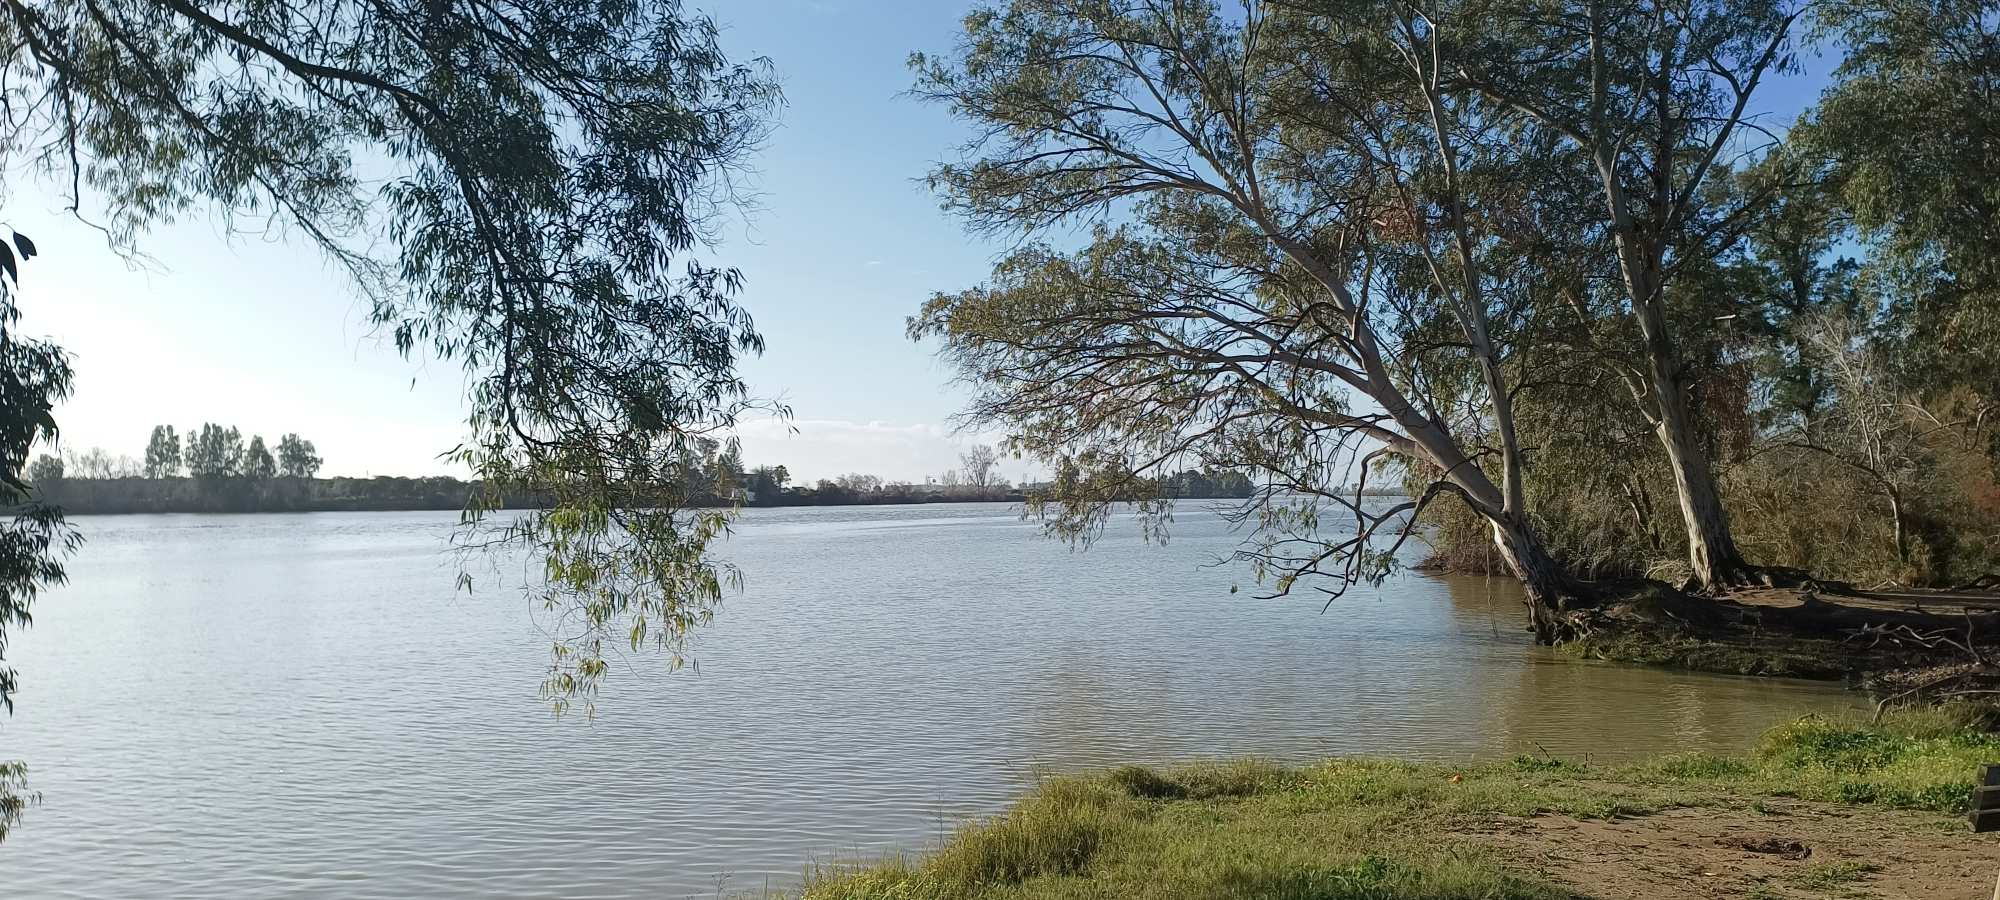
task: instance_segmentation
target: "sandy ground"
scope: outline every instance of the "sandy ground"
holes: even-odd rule
[[[1887,900],[1992,900],[2000,867],[2000,834],[1973,835],[1963,820],[1923,813],[1855,809],[1776,799],[1755,810],[1693,808],[1607,821],[1579,820],[1563,816],[1496,819],[1466,833],[1514,863],[1540,872],[1597,900],[1705,900],[1725,898],[1875,898]]]

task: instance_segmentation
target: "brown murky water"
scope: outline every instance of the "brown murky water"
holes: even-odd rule
[[[695,648],[700,671],[667,674],[645,654],[617,669],[592,721],[552,719],[534,697],[548,649],[529,603],[502,584],[520,562],[498,561],[471,598],[452,595],[456,561],[442,553],[453,517],[440,513],[82,518],[89,541],[68,587],[48,595],[10,653],[24,677],[16,717],[0,722],[0,758],[25,758],[44,801],[0,850],[0,881],[9,897],[712,896],[789,884],[808,861],[926,847],[961,816],[998,811],[1040,770],[1250,754],[1296,760],[1345,753],[1444,758],[1540,753],[1608,760],[1682,749],[1743,747],[1773,722],[1808,711],[1853,708],[1859,699],[1826,685],[1701,676],[1559,660],[1528,642],[1515,589],[1508,582],[1407,576],[1339,600],[1254,600],[1244,569],[1209,564],[1237,540],[1217,516],[1184,504],[1167,547],[1142,544],[1134,527],[1117,527],[1085,554],[1046,541],[1004,505],[759,510],[748,514],[727,549],[749,580]]]

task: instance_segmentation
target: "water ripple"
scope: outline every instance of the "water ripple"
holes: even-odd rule
[[[1853,702],[1827,687],[1564,663],[1527,644],[1517,595],[1505,582],[1405,578],[1334,604],[1245,600],[1241,569],[1203,567],[1235,541],[1217,516],[1183,509],[1168,547],[1142,544],[1134,527],[1118,527],[1086,554],[1046,542],[1002,505],[751,511],[725,551],[750,580],[698,642],[699,671],[668,675],[644,655],[617,670],[592,721],[552,718],[533,696],[548,650],[524,600],[500,584],[453,596],[448,513],[79,518],[90,540],[68,587],[49,595],[13,649],[24,678],[17,716],[0,724],[0,758],[25,758],[44,801],[0,852],[0,879],[11,897],[707,897],[791,885],[811,860],[852,859],[933,844],[963,817],[997,811],[1044,770],[1251,754],[1288,759],[1359,753],[1445,758],[1537,751],[1616,758],[1674,748],[1738,747],[1777,718]]]

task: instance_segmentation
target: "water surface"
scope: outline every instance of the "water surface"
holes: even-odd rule
[[[1529,643],[1516,589],[1504,581],[1409,576],[1339,599],[1258,600],[1243,568],[1207,565],[1237,538],[1201,504],[1182,505],[1168,546],[1146,545],[1128,520],[1084,554],[1047,541],[1003,504],[751,510],[726,549],[748,581],[695,646],[699,670],[671,674],[643,653],[616,668],[593,721],[553,719],[535,697],[549,645],[518,585],[520,560],[480,568],[474,596],[455,595],[450,513],[82,517],[89,543],[72,567],[73,584],[47,595],[9,653],[23,676],[15,717],[0,723],[0,758],[25,758],[43,800],[0,851],[6,897],[518,896],[707,897],[789,885],[809,859],[850,858],[931,845],[960,817],[999,810],[1041,770],[1251,754],[1300,760],[1342,753],[1454,758],[1540,753],[1611,760],[1680,749],[1738,749],[1782,717],[1854,706],[1857,699],[1822,684],[1702,676],[1561,661]]]

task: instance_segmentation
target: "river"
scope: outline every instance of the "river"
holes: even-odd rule
[[[454,516],[440,513],[78,517],[89,542],[8,652],[23,679],[14,717],[0,720],[0,759],[25,759],[42,800],[0,850],[0,892],[11,897],[391,897],[496,894],[518,897],[716,897],[790,886],[810,861],[850,860],[932,845],[961,817],[998,811],[1041,771],[1246,754],[1298,761],[1342,753],[1437,759],[1544,753],[1603,761],[1674,750],[1742,748],[1772,722],[1808,711],[1852,708],[1859,698],[1821,684],[1694,675],[1562,660],[1528,642],[1517,590],[1505,581],[1406,575],[1333,602],[1308,595],[1261,601],[1240,564],[1210,565],[1240,538],[1203,503],[1183,503],[1166,546],[1144,543],[1134,522],[1119,519],[1088,552],[1071,552],[999,504],[749,510],[724,550],[747,580],[693,645],[696,668],[672,674],[643,652],[617,664],[591,719],[553,717],[535,695],[549,651],[535,608],[519,591],[520,559],[474,561],[471,596],[452,589],[462,561],[447,551]]]

